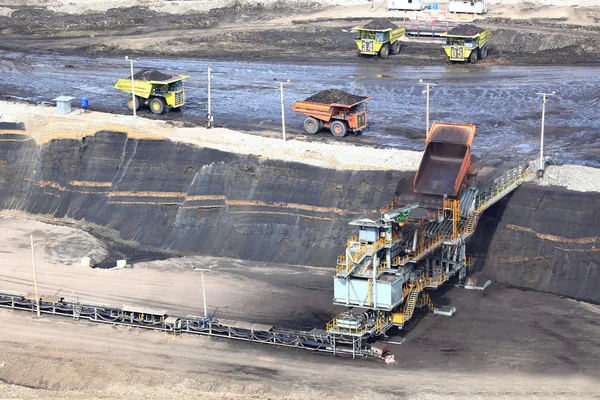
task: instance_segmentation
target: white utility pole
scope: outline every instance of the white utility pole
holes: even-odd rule
[[[135,94],[134,77],[133,63],[139,61],[139,59],[131,59],[127,56],[124,58],[130,62],[131,81],[132,91],[132,101],[133,115],[135,119],[136,117],[136,108],[137,102]]]
[[[37,280],[36,273],[35,259],[34,250],[34,244],[33,235],[30,235],[31,241],[32,262],[33,268],[33,276],[34,284],[35,296],[37,307],[37,316],[39,317],[41,316],[40,305],[40,300],[38,292]]]
[[[425,85],[426,89],[422,92],[427,95],[426,96],[426,138],[429,132],[429,120],[430,100],[430,94],[429,94],[432,88],[432,87],[437,85],[436,83],[426,82],[423,81],[423,79],[420,79],[418,84]]]
[[[201,272],[202,284],[203,302],[204,312],[204,317],[207,317],[208,313],[207,312],[207,306],[205,289],[204,274],[205,272],[209,272],[211,271],[210,267],[208,268],[194,268],[194,271],[199,271]]]
[[[285,117],[284,96],[284,92],[283,87],[284,83],[290,83],[290,82],[289,78],[287,81],[280,81],[280,95],[281,109],[282,129],[283,140],[285,141],[286,139],[285,124]]]
[[[538,171],[544,171],[545,168],[543,156],[544,142],[544,137],[545,115],[545,105],[548,100],[548,97],[553,96],[557,93],[553,91],[554,92],[548,93],[536,93],[537,95],[542,97],[542,119],[541,132],[540,147],[539,166]]]
[[[207,124],[207,128],[209,129],[213,127],[213,120],[211,102],[211,80],[214,78],[211,74],[211,68],[209,65],[208,68],[207,78],[208,84],[208,105]]]

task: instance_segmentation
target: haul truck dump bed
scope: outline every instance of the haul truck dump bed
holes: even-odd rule
[[[465,124],[454,124],[435,122],[429,132],[426,142],[426,149],[414,181],[414,186],[417,193],[455,197],[459,196],[462,186],[466,181],[466,176],[471,167],[471,153],[470,149],[476,129],[475,125]]]

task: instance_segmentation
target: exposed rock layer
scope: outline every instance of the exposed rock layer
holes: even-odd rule
[[[21,210],[36,214],[49,214],[55,217],[80,220],[107,228],[120,239],[154,249],[182,254],[201,254],[297,264],[333,264],[351,230],[347,224],[351,219],[376,211],[392,199],[398,179],[411,172],[339,171],[264,159],[166,141],[128,139],[123,133],[101,132],[81,140],[53,140],[41,146],[21,136],[13,136],[14,141],[0,141],[0,158],[3,162],[0,172],[0,208]]]
[[[254,260],[313,265],[333,265],[353,230],[346,223],[361,216],[376,216],[379,208],[393,199],[398,181],[404,178],[411,180],[414,172],[368,171],[341,171],[236,154],[169,141],[128,139],[126,135],[112,132],[100,132],[94,136],[78,140],[69,139],[53,140],[41,145],[21,135],[5,134],[0,142],[0,209],[12,209],[74,220],[100,227],[109,235],[148,249],[184,254],[201,254]],[[597,227],[600,223],[600,197],[595,193],[576,192],[527,184],[486,212],[469,247],[469,252],[475,256],[476,268],[499,282],[600,302],[598,258],[600,243]]]
[[[570,297],[600,302],[600,229],[600,196],[596,193],[574,192],[554,187],[543,187],[527,184],[486,212],[478,227],[470,247],[477,257],[475,268],[482,269],[485,275],[494,280],[512,285],[565,295]]]

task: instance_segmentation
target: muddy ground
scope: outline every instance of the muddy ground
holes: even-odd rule
[[[445,398],[449,396],[469,398],[591,398],[598,395],[599,307],[537,292],[524,291],[495,284],[486,292],[471,292],[449,287],[433,294],[437,305],[457,306],[458,314],[452,318],[420,313],[407,330],[388,337],[399,363],[388,367],[375,361],[325,357],[296,351],[190,337],[173,337],[150,332],[43,318],[39,320],[26,313],[0,311],[0,397],[111,398],[307,399],[320,398]],[[309,74],[297,64],[337,63],[333,70],[345,63],[358,70],[350,72],[357,79],[371,81],[410,71],[388,72],[400,65],[447,65],[438,43],[408,41],[401,55],[386,60],[357,58],[349,29],[363,20],[349,19],[294,22],[291,16],[311,9],[285,8],[263,9],[238,6],[202,14],[166,15],[138,7],[80,16],[52,13],[42,8],[21,7],[10,16],[0,17],[1,49],[9,70],[0,87],[39,102],[43,87],[46,102],[58,86],[90,97],[104,108],[121,108],[120,98],[105,95],[114,77],[123,76],[118,68],[91,84],[89,71],[112,64],[101,56],[137,55],[156,58],[276,61],[272,63],[228,63],[240,66],[227,76],[247,76],[260,68],[270,79],[281,70],[296,69],[296,75]],[[76,264],[81,254],[100,248],[102,252],[126,252],[78,231],[27,221],[3,219],[2,224],[2,268],[0,289],[30,291],[28,234],[33,232],[39,240],[40,281],[44,292],[74,292],[88,300],[106,300],[116,304],[128,302],[161,307],[183,314],[200,310],[199,278],[190,267],[211,265],[215,270],[207,281],[208,303],[226,317],[294,327],[320,326],[337,311],[331,304],[331,269],[200,257],[188,257],[139,263],[131,270],[83,269]],[[511,86],[510,90],[497,89],[498,79],[530,85],[533,73],[537,87],[558,81],[555,70],[511,71],[480,68],[497,64],[600,64],[599,33],[595,28],[565,26],[561,21],[488,21],[496,33],[490,60],[474,66],[481,76],[477,101],[456,79],[464,70],[451,71],[442,98],[464,92],[468,104],[490,98],[503,98],[524,113],[513,118],[517,128],[538,119],[538,107],[522,107],[533,102]],[[594,82],[589,82],[590,68],[574,69],[559,81],[569,91],[553,118],[566,127],[548,133],[557,148],[570,148],[594,164],[597,139],[586,140],[586,149],[565,144],[562,133],[568,131],[581,135],[582,126],[594,136],[593,111],[597,105]],[[259,74],[250,85],[227,81],[219,96],[223,116],[243,104],[252,108],[251,94],[269,91],[264,98],[278,105],[278,96]],[[493,116],[484,117],[488,127],[506,126],[509,112],[495,104]],[[399,88],[399,94],[420,96],[420,86]],[[320,76],[323,86],[345,88],[346,82],[331,85],[331,75]],[[270,118],[253,122],[256,129],[278,120]],[[464,104],[455,112],[445,103],[445,112],[464,116]],[[296,92],[304,98],[313,92],[307,85]],[[417,142],[417,122],[406,123]],[[201,86],[199,82],[192,85],[198,106]],[[584,102],[580,115],[573,116],[574,105]],[[76,63],[68,63],[53,54],[74,57]],[[11,50],[26,54],[16,61]],[[97,58],[98,65],[88,65],[89,58]],[[391,85],[377,85],[383,93]],[[26,64],[33,53],[34,66]],[[252,93],[244,97],[234,91]],[[37,53],[52,54],[47,59]]]
[[[127,398],[290,399],[382,399],[495,398],[592,398],[599,392],[600,307],[545,294],[493,285],[484,292],[447,287],[432,294],[436,304],[456,307],[458,311],[454,318],[419,312],[405,331],[392,330],[386,340],[399,363],[387,366],[376,359],[356,360],[289,349],[183,335],[177,336],[47,316],[38,319],[27,312],[0,310],[0,398]],[[188,257],[141,263],[130,269],[91,270],[78,265],[79,256],[106,243],[79,230],[4,215],[0,219],[0,251],[4,260],[0,289],[30,292],[29,234],[34,231],[40,292],[76,296],[117,306],[124,303],[150,306],[181,315],[202,313],[201,276],[192,267],[212,267],[212,272],[206,275],[207,306],[220,317],[291,327],[321,326],[338,310],[332,306],[331,269],[202,257]],[[361,377],[360,387],[343,383],[347,377]]]
[[[144,7],[110,9],[105,13],[78,15],[57,13],[41,7],[20,7],[8,15],[0,16],[0,32],[3,36],[0,49],[70,55],[137,55],[142,56],[204,58],[227,60],[314,61],[343,61],[358,64],[380,63],[386,65],[439,65],[447,62],[438,40],[408,39],[400,55],[384,60],[357,57],[352,26],[369,23],[369,19],[352,17],[306,18],[307,14],[321,10],[322,6],[312,3],[289,5],[279,1],[274,7],[250,6],[237,3],[231,7],[215,9],[208,12],[179,15],[159,13]],[[491,27],[494,31],[489,58],[482,65],[503,63],[545,65],[549,64],[584,65],[600,63],[600,32],[598,26],[579,26],[552,20],[512,20],[504,18],[491,18],[478,23],[483,26]],[[392,19],[396,23],[402,26],[402,21]]]
[[[600,126],[600,103],[597,94],[600,90],[600,69],[589,67],[487,65],[394,66],[377,63],[357,65],[340,62],[325,67],[317,62],[303,63],[259,61],[238,62],[183,59],[142,58],[135,69],[151,68],[191,76],[185,82],[188,103],[179,111],[154,116],[146,105],[137,112],[144,120],[157,119],[184,126],[204,126],[207,110],[207,66],[212,66],[212,111],[216,126],[262,135],[281,136],[281,111],[279,85],[274,79],[285,78],[291,81],[284,86],[286,134],[298,140],[401,148],[422,151],[424,147],[425,99],[418,78],[438,83],[430,95],[430,120],[477,124],[477,129],[473,149],[475,156],[492,166],[512,165],[526,159],[533,159],[538,154],[542,105],[536,91],[558,92],[546,105],[545,145],[547,154],[557,163],[600,167],[600,139],[597,133]],[[0,98],[25,99],[36,104],[53,104],[52,100],[60,95],[89,98],[89,110],[130,115],[125,103],[127,94],[112,88],[116,81],[129,73],[129,64],[121,57],[89,57],[28,54],[0,51]],[[335,138],[326,129],[313,136],[303,131],[304,115],[290,111],[295,100],[305,99],[324,89],[337,89],[353,94],[373,97],[367,102],[369,129],[356,136],[350,135],[342,139]],[[76,99],[72,107],[78,108]]]

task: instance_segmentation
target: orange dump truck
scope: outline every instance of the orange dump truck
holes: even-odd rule
[[[357,133],[367,128],[368,124],[366,102],[372,98],[355,95],[353,95],[337,90],[325,90],[303,101],[296,101],[292,107],[293,111],[306,115],[303,125],[306,132],[310,134],[315,134],[324,128],[328,128],[335,137],[344,137],[350,132]]]
[[[417,193],[436,195],[446,195],[450,197],[458,197],[465,190],[467,174],[471,168],[471,146],[477,126],[468,124],[456,124],[435,122],[429,131],[426,141],[426,148],[417,173],[414,180],[414,188]]]

